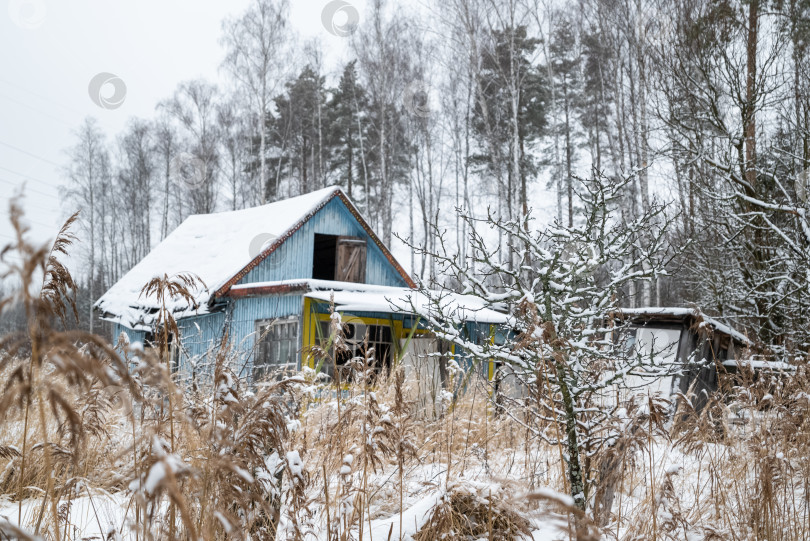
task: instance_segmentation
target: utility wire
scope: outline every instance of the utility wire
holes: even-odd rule
[[[36,193],[40,195],[52,198],[58,201],[62,201],[60,197],[38,190],[34,188],[26,187],[25,189],[26,193],[28,191]],[[8,180],[9,179],[0,178],[0,182],[11,185],[17,187],[21,187],[24,181],[20,182],[16,182]]]
[[[23,102],[5,94],[0,93],[0,97],[6,100],[17,103],[18,105],[47,117],[52,120],[60,123],[72,128],[75,127],[75,123],[71,123],[50,114],[38,108],[29,105]]]
[[[42,157],[10,144],[0,141],[0,145],[1,145],[24,154],[34,158],[61,168],[64,166],[53,161],[46,158]]]
[[[41,183],[50,187],[54,187],[52,183],[32,176],[28,174],[24,173],[2,166],[0,166],[0,170],[3,170],[10,173],[20,176],[25,177],[25,179]]]
[[[64,109],[76,114],[82,115],[83,113],[72,107],[57,101],[52,98],[31,90],[18,84],[18,83],[0,77],[0,82],[16,88],[25,92],[26,94],[31,95],[52,103]]]

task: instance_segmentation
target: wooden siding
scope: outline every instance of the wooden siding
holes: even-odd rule
[[[393,266],[339,198],[334,198],[310,219],[266,259],[242,278],[239,284],[312,277],[314,235],[318,233],[323,234],[361,237],[367,239],[366,283],[378,285],[407,286],[404,279]]]
[[[215,358],[211,353],[215,351],[222,338],[225,318],[225,313],[213,313],[180,319],[177,323],[182,343],[182,348],[179,363],[179,370],[184,377],[191,377],[192,375],[214,373],[210,366]]]
[[[230,330],[231,342],[235,348],[239,350],[241,359],[239,366],[240,376],[248,376],[252,373],[253,361],[253,351],[256,339],[255,332],[255,325],[256,321],[269,319],[294,317],[299,320],[299,330],[298,334],[299,350],[301,345],[301,327],[300,323],[303,299],[302,295],[286,295],[282,296],[258,297],[231,300],[233,308],[229,326]]]
[[[185,379],[193,374],[213,374],[214,355],[222,341],[228,323],[228,343],[239,362],[233,368],[241,377],[251,374],[255,341],[255,321],[275,318],[294,317],[300,319],[303,299],[301,295],[278,296],[232,299],[228,307],[222,312],[184,318],[177,322],[181,334],[182,346],[179,369]],[[143,332],[139,340],[143,341]]]
[[[117,344],[121,332],[125,334],[130,344],[139,343],[143,344],[145,337],[145,332],[134,330],[117,323],[113,324],[113,332],[112,339],[113,345]]]

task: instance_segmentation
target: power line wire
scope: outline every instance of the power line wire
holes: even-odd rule
[[[34,188],[26,187],[24,190],[33,192],[43,196],[50,197],[58,201],[62,201],[60,197],[38,190]],[[0,178],[0,182],[1,182],[17,187],[23,187],[20,185],[25,182],[16,182],[8,180],[9,179]]]
[[[71,128],[75,126],[75,123],[71,123],[50,114],[42,110],[5,94],[0,93],[0,97],[6,100],[17,103],[19,105],[25,108],[38,113],[49,118],[54,121],[61,123]]]
[[[28,174],[13,170],[3,166],[0,166],[0,169],[19,176],[25,177],[25,179],[41,183],[46,185],[50,187],[54,187],[52,183],[32,176]]]
[[[50,160],[46,158],[42,157],[10,144],[0,141],[0,145],[7,147],[34,158],[61,168],[63,165]]]
[[[0,77],[0,82],[16,88],[23,91],[27,94],[31,95],[52,103],[64,109],[76,114],[82,115],[83,113],[72,107],[57,101],[49,97],[31,90],[16,83]]]

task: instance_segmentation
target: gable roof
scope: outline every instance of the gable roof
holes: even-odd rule
[[[248,209],[190,216],[116,283],[94,305],[106,318],[128,326],[149,324],[150,314],[158,308],[156,300],[139,297],[142,287],[156,275],[186,273],[193,273],[205,283],[206,287],[193,292],[200,307],[195,313],[205,313],[209,302],[223,295],[248,272],[264,260],[305,223],[334,198],[339,198],[410,287],[416,287],[413,281],[373,231],[347,196],[338,187],[330,187],[303,195]],[[251,255],[251,242],[261,235],[269,235],[272,240],[258,255]],[[178,316],[187,315],[185,302],[179,302],[170,307]]]

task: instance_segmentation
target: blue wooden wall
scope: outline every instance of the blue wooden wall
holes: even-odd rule
[[[125,334],[128,341],[131,345],[138,343],[143,344],[145,337],[145,332],[134,330],[117,323],[113,324],[113,333],[112,337],[113,345],[117,344],[119,337],[121,333]]]
[[[215,352],[223,338],[227,325],[229,342],[239,361],[233,368],[243,376],[251,375],[255,340],[255,322],[263,319],[295,317],[299,320],[299,350],[301,346],[303,295],[273,296],[229,299],[227,308],[222,312],[184,318],[178,321],[183,345],[179,368],[182,376],[210,374]],[[406,282],[341,200],[335,197],[304,224],[272,254],[237,283],[242,284],[312,277],[314,235],[318,233],[362,237],[367,239],[366,283],[405,287]],[[116,336],[125,331],[131,343],[143,342],[145,333],[116,325]]]
[[[272,254],[259,265],[240,280],[239,284],[312,277],[314,234],[345,235],[367,238],[367,256],[366,283],[373,284],[406,287],[406,282],[388,260],[347,208],[341,199],[335,197],[299,229]]]

